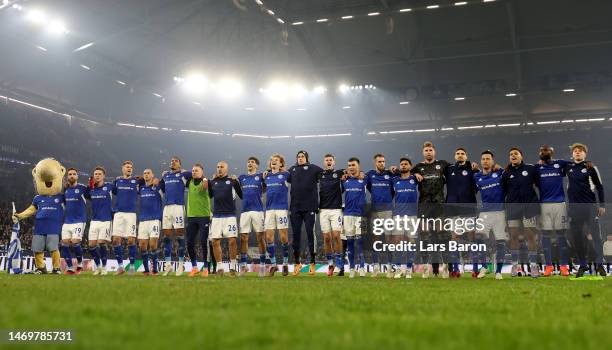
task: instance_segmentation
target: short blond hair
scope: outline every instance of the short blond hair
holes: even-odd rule
[[[426,141],[426,143],[425,141],[422,147],[423,149],[429,147],[434,148],[435,150],[435,148],[434,144],[430,141]]]
[[[285,167],[285,159],[281,154],[277,153],[276,153],[271,156],[270,157],[268,164],[268,168],[271,169],[271,162],[272,158],[276,157],[280,159],[281,165],[279,168],[281,169]]]
[[[588,153],[588,148],[585,144],[579,143],[573,143],[570,147],[570,148],[573,153],[574,149],[578,148],[585,152],[586,153]]]

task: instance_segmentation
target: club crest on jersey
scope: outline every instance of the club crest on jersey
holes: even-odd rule
[[[107,187],[105,185],[102,189],[105,191],[107,191]]]
[[[259,181],[259,176],[255,176],[254,179],[255,181]]]
[[[521,175],[522,174],[524,176],[528,176],[528,173],[526,170],[522,171]]]
[[[462,173],[463,176],[467,176],[468,174],[467,170],[463,170]]]
[[[75,189],[75,193],[77,194],[81,192],[80,191],[79,189]]]
[[[175,177],[179,177],[182,175],[180,173],[176,173],[175,176]]]
[[[554,166],[554,168],[558,168],[556,169],[560,168],[560,165],[557,163],[555,163]]]
[[[385,180],[386,179],[389,179],[389,175],[384,175]]]
[[[363,180],[359,179],[358,181],[359,183],[363,183]]]
[[[227,180],[224,182],[228,185],[231,183],[230,180]]]
[[[584,167],[581,171],[582,173],[586,173],[587,171],[586,167],[585,169]]]
[[[438,164],[435,166],[436,170],[440,170],[441,168],[442,167]]]
[[[303,168],[304,170],[308,170],[308,166],[304,166]]]
[[[59,199],[57,198],[55,199],[54,200],[55,203],[59,203]]]
[[[338,176],[335,172],[332,176],[333,178],[337,178]]]
[[[278,176],[279,179],[283,179],[285,177],[281,174],[279,175]]]
[[[130,181],[132,184],[136,183],[136,180],[132,180]]]
[[[414,184],[416,182],[412,179],[408,182],[410,182],[410,184]]]
[[[497,173],[493,173],[492,176],[493,178],[497,178],[498,177]]]

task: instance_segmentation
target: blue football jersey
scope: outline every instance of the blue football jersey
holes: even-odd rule
[[[178,172],[168,172],[162,176],[162,178],[160,181],[160,186],[161,190],[165,193],[165,205],[185,205],[185,192],[187,181],[192,178],[192,173],[188,171],[182,172]]]
[[[269,172],[265,178],[266,190],[266,210],[288,210],[289,207],[288,202],[288,187],[287,178],[289,173],[285,171],[275,173]]]
[[[91,203],[92,209],[92,221],[101,221],[103,222],[112,220],[112,195],[114,187],[115,186],[111,183],[108,182],[99,187],[95,187],[89,191],[89,195]]]
[[[157,220],[161,220],[162,214],[162,199],[160,186],[153,185],[149,186],[144,185],[139,188],[140,202],[139,221]]]
[[[135,213],[136,211],[138,196],[138,187],[139,181],[133,177],[128,178],[118,177],[114,182],[113,194],[116,195],[115,206],[115,212]]]
[[[569,162],[562,160],[552,160],[551,162],[537,165],[536,164],[540,178],[540,185],[539,189],[540,193],[540,200],[544,203],[560,203],[565,201],[564,182],[563,178],[566,176],[566,168]]]
[[[241,212],[256,211],[263,211],[262,197],[264,186],[264,182],[263,175],[260,173],[251,175],[246,174],[242,175],[238,179],[241,186],[243,192],[243,196]]]
[[[371,194],[371,203],[373,211],[381,211],[392,210],[393,204],[393,180],[394,174],[387,170],[379,173],[377,170],[371,170],[365,175],[368,179],[368,189]]]
[[[492,171],[484,175],[481,171],[474,174],[474,178],[476,186],[481,196],[481,211],[485,212],[490,211],[500,211],[504,210],[505,195],[502,184],[502,178],[503,170],[499,169],[498,171]]]
[[[417,216],[418,190],[418,182],[414,176],[411,175],[407,178],[395,177],[393,180],[393,186],[395,194],[395,206],[393,211],[393,215],[408,216]]]
[[[344,215],[353,216],[362,216],[365,214],[366,198],[366,192],[369,182],[368,178],[363,179],[359,179],[355,177],[349,177],[342,183],[344,194],[344,209],[343,211]]]
[[[42,195],[38,195],[34,197],[32,204],[37,210],[35,218],[35,223],[33,231],[33,234],[38,235],[43,235],[60,234],[61,232],[64,216],[64,204],[65,202],[63,193],[51,196]]]
[[[77,184],[73,187],[69,187],[64,191],[65,203],[65,214],[64,223],[70,224],[77,223],[85,223],[87,220],[87,213],[86,200],[89,196],[89,188],[82,184]]]

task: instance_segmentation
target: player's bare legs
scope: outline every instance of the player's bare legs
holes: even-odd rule
[[[213,253],[216,261],[220,263],[222,260],[221,239],[219,238],[214,238],[212,244],[213,242]],[[224,273],[224,269],[220,267],[217,271],[218,276],[222,277]]]

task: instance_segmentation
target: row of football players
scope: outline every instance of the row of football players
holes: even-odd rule
[[[385,157],[378,153],[374,158],[375,169],[363,174],[358,158],[349,159],[346,170],[336,170],[334,156],[324,156],[324,169],[310,163],[306,151],[297,152],[295,165],[286,170],[283,156],[273,155],[264,174],[258,171],[259,161],[252,156],[247,163],[247,173],[239,177],[229,176],[227,162],[218,162],[215,176],[211,180],[205,179],[201,165],[194,166],[191,172],[183,171],[178,157],[171,159],[170,169],[158,182],[149,168],[145,170],[142,178],[132,178],[133,164],[127,160],[122,167],[123,175],[110,184],[104,181],[104,168],[96,167],[90,188],[77,184],[77,169],[69,169],[66,193],[66,217],[62,232],[62,254],[70,258],[70,244],[74,247],[78,260],[82,255],[78,248],[86,221],[85,198],[91,199],[93,212],[89,233],[90,251],[98,268],[95,273],[105,273],[106,243],[111,241],[119,266],[118,273],[124,273],[122,239],[127,238],[130,262],[133,270],[139,244],[146,272],[150,255],[156,274],[157,242],[161,230],[164,235],[165,274],[171,272],[172,236],[178,241],[178,274],[182,274],[185,245],[185,188],[189,190],[187,215],[197,226],[188,236],[193,276],[197,271],[194,243],[198,231],[207,231],[211,213],[208,198],[213,200],[210,232],[215,258],[221,260],[220,238],[229,238],[230,257],[238,257],[237,236],[241,232],[240,273],[246,272],[246,254],[249,231],[256,232],[263,270],[266,252],[272,260],[267,272],[271,276],[277,271],[274,233],[279,230],[283,260],[283,274],[288,275],[289,240],[288,227],[290,222],[293,229],[294,274],[299,274],[302,266],[300,262],[302,223],[307,234],[310,257],[310,273],[314,273],[314,215],[318,211],[331,276],[335,266],[344,267],[340,236],[344,233],[351,275],[355,276],[355,260],[359,259],[358,272],[365,274],[361,233],[361,221],[365,214],[366,190],[371,192],[372,218],[390,218],[395,215],[438,217],[444,215],[441,203],[462,204],[446,215],[473,217],[472,206],[464,204],[476,203],[476,191],[481,191],[480,217],[486,222],[482,234],[494,233],[497,241],[497,257],[505,256],[506,225],[509,229],[514,275],[518,273],[518,255],[519,237],[527,237],[531,264],[536,276],[537,242],[536,217],[540,216],[541,242],[546,258],[545,276],[552,274],[551,236],[556,232],[563,244],[568,222],[563,177],[567,175],[569,181],[568,194],[572,227],[571,236],[581,268],[577,274],[582,274],[585,267],[586,233],[594,228],[593,218],[605,214],[603,190],[596,167],[585,161],[587,148],[579,143],[572,146],[573,162],[552,159],[553,147],[540,147],[540,164],[534,165],[524,164],[519,148],[509,150],[509,165],[503,170],[496,165],[492,151],[482,152],[480,165],[467,161],[467,152],[461,148],[456,149],[454,164],[435,159],[435,148],[430,142],[423,145],[423,161],[413,167],[409,159],[401,159],[398,167],[385,168]],[[448,265],[435,263],[425,265],[423,276],[436,275],[459,277],[457,257],[445,256]],[[400,276],[411,276],[411,256],[401,260]],[[560,245],[561,274],[568,275],[565,244]],[[243,198],[239,228],[235,214],[235,196]],[[439,231],[421,235],[423,241],[439,241],[443,235]],[[387,256],[374,254],[374,276],[379,273],[381,260]],[[389,232],[391,242],[405,236],[405,232]],[[236,273],[237,259],[231,259],[231,274]],[[138,231],[136,217],[138,197],[140,202]],[[502,261],[498,261],[496,275],[500,279]],[[113,193],[116,197],[114,215],[111,206]],[[598,199],[590,186],[590,182],[596,187]],[[265,212],[262,200],[264,191],[266,195]],[[602,262],[598,255],[598,271]],[[487,272],[483,265],[481,277]]]

